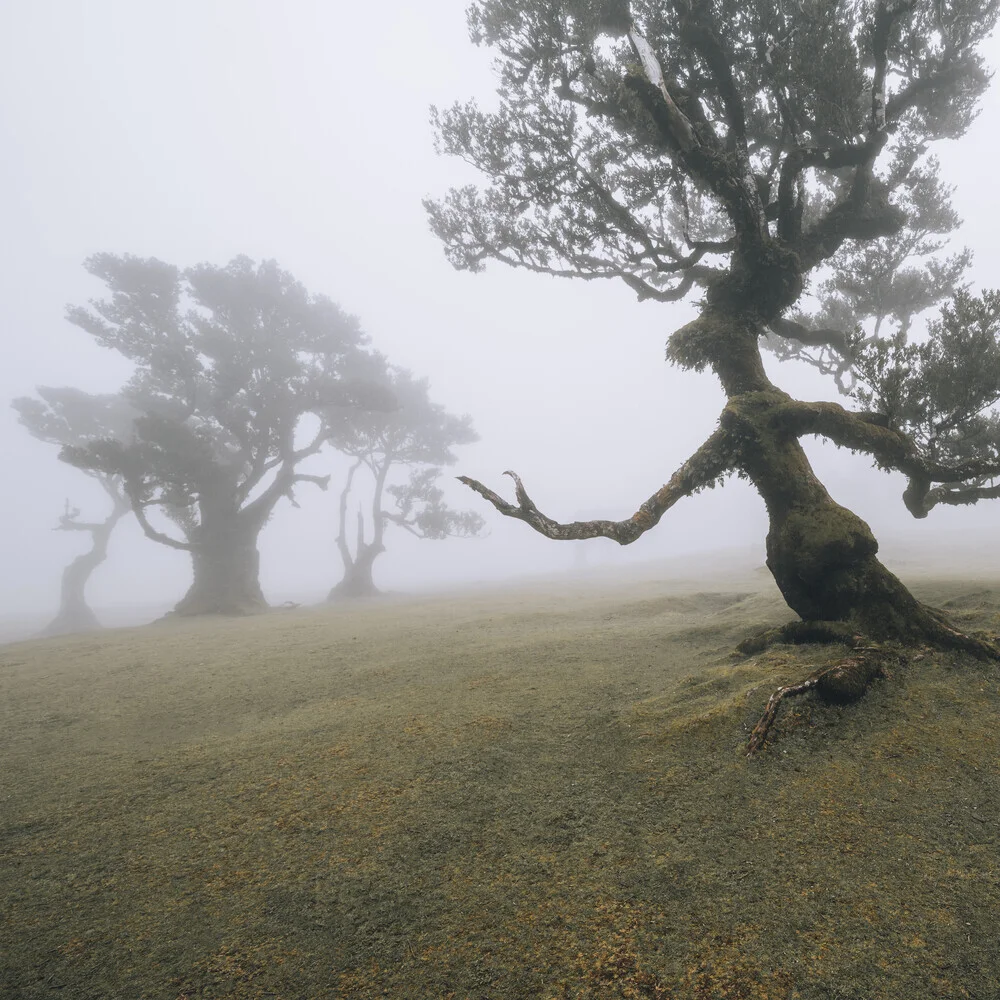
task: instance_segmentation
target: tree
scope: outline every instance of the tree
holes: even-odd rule
[[[330,592],[329,600],[347,597],[373,596],[378,593],[371,574],[374,561],[384,550],[385,525],[393,524],[420,538],[468,537],[477,534],[485,524],[479,515],[470,511],[456,511],[445,505],[443,492],[437,485],[442,466],[455,463],[454,446],[478,441],[469,416],[455,417],[430,400],[427,380],[416,380],[409,371],[388,367],[383,374],[397,407],[389,412],[368,412],[349,421],[340,419],[338,410],[330,413],[330,441],[338,451],[354,459],[340,496],[337,543],[344,569],[343,577]],[[359,507],[355,547],[352,554],[347,537],[348,504],[356,472],[363,467],[370,473],[373,483],[371,506],[371,538],[367,541],[364,515]],[[387,485],[394,467],[409,467],[410,473],[406,482]],[[383,505],[385,492],[392,496],[394,509],[388,511]]]
[[[21,422],[34,438],[61,446],[85,446],[90,441],[108,438],[127,442],[136,412],[120,395],[93,395],[74,388],[37,387],[38,398],[20,397],[11,402]],[[68,499],[56,530],[89,532],[91,539],[91,549],[74,558],[62,574],[59,609],[55,617],[43,631],[43,635],[59,635],[101,628],[100,623],[86,601],[86,587],[93,573],[106,559],[110,537],[116,525],[131,510],[119,475],[95,470],[84,470],[98,483],[111,500],[111,511],[103,521],[83,522],[79,520],[80,510],[71,506]]]
[[[846,267],[873,246],[901,258],[892,272],[900,321],[920,306],[903,300],[940,276],[928,241],[951,226],[946,210],[933,212],[941,187],[929,144],[965,133],[990,78],[978,49],[997,23],[999,0],[805,0],[694,0],[596,4],[588,0],[477,0],[468,11],[472,38],[497,52],[499,109],[487,113],[471,103],[434,112],[440,150],[467,160],[487,177],[486,187],[467,186],[426,204],[432,227],[455,267],[477,271],[489,259],[538,272],[589,280],[618,279],[646,300],[671,303],[700,292],[700,314],[669,337],[667,358],[683,368],[714,370],[728,398],[715,432],[630,519],[559,523],[538,510],[516,474],[513,505],[477,481],[462,479],[501,512],[556,540],[605,536],[627,545],[654,526],[677,501],[736,474],[753,482],[768,509],[767,563],[786,601],[801,619],[767,638],[840,638],[859,646],[854,655],[810,684],[831,697],[856,697],[880,668],[866,640],[958,647],[983,658],[1000,656],[995,645],[957,632],[938,612],[919,603],[877,559],[878,545],[867,524],[832,499],[814,474],[798,441],[819,435],[908,475],[907,506],[922,511],[934,489],[968,494],[1000,474],[1000,456],[989,434],[963,434],[963,451],[934,447],[896,416],[792,399],[766,376],[758,343],[763,335],[831,349],[849,339],[865,358],[877,360],[881,330],[859,339],[850,308],[838,315],[828,293],[829,320],[846,319],[849,330],[806,324],[792,314],[813,276],[843,281]],[[934,398],[930,408],[958,421],[991,394],[952,384],[963,403]],[[941,386],[923,379],[924,399]]]
[[[352,373],[363,357],[366,340],[355,321],[324,296],[313,296],[273,262],[256,263],[239,256],[223,268],[205,264],[183,271],[154,259],[99,254],[86,261],[88,270],[108,285],[112,298],[69,309],[68,320],[135,363],[135,372],[123,394],[140,413],[131,442],[109,439],[63,449],[63,457],[76,466],[119,477],[145,535],[159,543],[191,553],[195,579],[175,610],[176,614],[243,614],[267,608],[259,583],[258,536],[281,498],[294,499],[293,488],[304,481],[326,488],[328,478],[296,471],[302,461],[322,449],[328,430],[309,416],[337,404],[344,421],[360,406],[389,405],[384,394]],[[147,513],[158,507],[180,531],[154,526]]]

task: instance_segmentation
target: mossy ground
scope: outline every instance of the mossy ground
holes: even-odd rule
[[[749,763],[740,751],[773,687],[800,679],[836,649],[778,647],[747,661],[729,653],[750,630],[787,619],[781,600],[760,578],[698,594],[656,581],[604,590],[556,588],[284,613],[243,620],[178,622],[0,648],[0,907],[0,995],[12,998],[427,998],[681,998],[732,1000],[1000,996],[1000,684],[993,668],[953,655],[928,653],[846,709],[793,701],[781,715],[771,749]],[[964,626],[1000,629],[1000,584],[949,582],[916,586],[918,597],[949,608]]]

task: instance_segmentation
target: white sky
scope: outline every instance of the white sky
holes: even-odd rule
[[[35,384],[75,385],[90,391],[114,391],[128,373],[124,363],[63,319],[65,305],[103,294],[81,262],[97,251],[155,256],[183,267],[201,261],[223,264],[236,254],[274,258],[314,292],[326,293],[353,314],[392,361],[430,377],[435,398],[455,411],[471,413],[483,440],[466,448],[456,469],[510,494],[502,469],[517,469],[541,508],[557,518],[631,513],[709,434],[724,400],[713,376],[673,370],[662,360],[665,339],[689,314],[686,308],[637,303],[628,288],[554,279],[493,267],[482,276],[455,273],[428,229],[419,199],[472,179],[464,167],[433,154],[427,106],[492,94],[488,56],[467,41],[463,0],[413,4],[389,0],[375,8],[317,0],[181,0],[153,5],[124,0],[35,0],[0,5],[0,280],[4,313],[0,401],[31,393]],[[25,432],[5,405],[0,407],[0,442],[6,457],[0,501],[0,614],[55,609],[60,572],[85,539],[52,530],[67,496],[91,518],[105,509],[100,490]],[[480,541],[419,542],[396,534],[375,568],[380,585],[400,589],[571,567],[572,547],[542,539],[453,483],[450,499],[483,512],[492,533]],[[333,540],[335,496],[302,488],[299,511],[283,505],[262,538],[262,582],[271,600],[322,595],[340,576]],[[598,539],[590,561],[650,558],[736,543],[763,547],[767,521],[759,498],[740,482],[683,502],[654,531],[625,551]],[[935,511],[926,522],[910,522],[899,499],[902,483],[871,470],[867,461],[813,446],[818,469],[835,498],[853,507],[890,541],[906,533],[917,539],[961,524],[978,526],[999,542],[1000,506]],[[1000,96],[994,88],[971,135],[940,152],[966,224],[961,239],[976,250],[976,278],[988,286],[1000,263],[994,195]],[[113,542],[111,556],[91,583],[92,604],[172,604],[189,583],[187,556],[146,541],[130,519]],[[834,398],[824,382],[786,366],[775,375],[780,384],[807,396]],[[339,472],[335,458],[325,457],[312,470]]]

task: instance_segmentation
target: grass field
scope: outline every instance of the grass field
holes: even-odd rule
[[[748,763],[740,749],[774,686],[799,679],[837,650],[782,647],[743,661],[729,654],[748,631],[789,617],[766,577],[750,574],[698,583],[648,579],[575,586],[538,583],[531,588],[278,613],[251,619],[176,622],[0,647],[0,996],[7,998],[467,998],[677,998],[749,1000],[1000,997],[1000,686],[996,670],[952,655],[929,654],[876,685],[860,704],[837,710],[803,699],[784,710],[770,750]],[[910,579],[916,592],[969,627],[1000,629],[1000,581]]]

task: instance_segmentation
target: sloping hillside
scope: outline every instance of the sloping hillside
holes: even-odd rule
[[[748,763],[740,748],[774,686],[800,678],[836,651],[783,647],[744,661],[729,654],[750,628],[782,622],[788,614],[763,575],[744,574],[699,585],[649,579],[413,600],[222,621],[174,622],[0,648],[0,724],[4,770],[0,807],[0,994],[14,998],[362,997],[804,998],[992,997],[1000,995],[1000,836],[1000,683],[991,668],[950,655],[927,654],[848,709],[797,701],[781,717],[771,749]],[[1000,582],[949,580],[915,587],[971,627],[1000,628]]]

